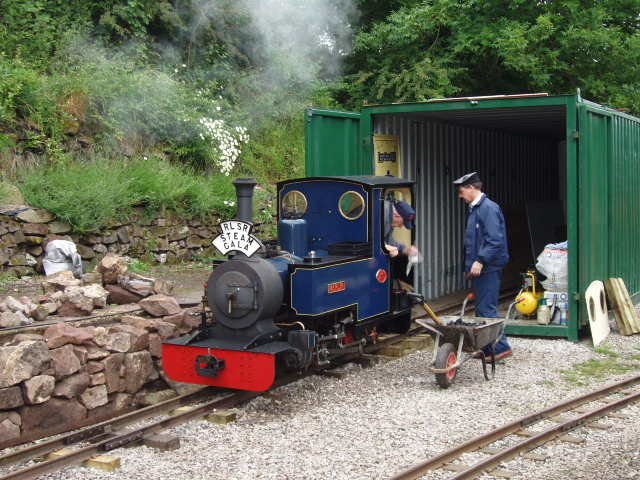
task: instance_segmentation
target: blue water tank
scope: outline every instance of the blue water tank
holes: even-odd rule
[[[303,257],[307,254],[308,248],[307,223],[305,219],[284,219],[279,221],[278,226],[278,236],[281,248],[299,257]]]

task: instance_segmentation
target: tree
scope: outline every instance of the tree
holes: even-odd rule
[[[364,102],[419,101],[437,97],[518,93],[540,91],[555,93],[571,93],[580,87],[585,97],[640,113],[640,0],[586,0],[538,1],[518,0],[507,2],[492,0],[432,0],[402,7],[359,33],[350,59],[348,76],[342,95],[354,106]]]

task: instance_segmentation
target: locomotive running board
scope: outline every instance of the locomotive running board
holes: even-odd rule
[[[181,382],[260,392],[269,389],[275,381],[276,368],[276,355],[272,353],[252,352],[180,345],[163,343],[162,350],[163,369],[171,380]],[[200,375],[196,369],[196,361],[199,356],[212,356],[219,360],[224,360],[224,366],[215,377]]]

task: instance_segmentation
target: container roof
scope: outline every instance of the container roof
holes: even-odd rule
[[[566,109],[564,105],[539,106],[494,108],[464,109],[428,111],[421,111],[402,114],[398,112],[394,113],[416,120],[435,121],[487,130],[496,130],[520,135],[537,136],[558,139],[566,138]]]

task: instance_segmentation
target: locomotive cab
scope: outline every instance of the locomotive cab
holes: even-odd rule
[[[411,301],[407,291],[397,282],[399,273],[385,247],[385,236],[389,230],[389,204],[400,195],[410,199],[412,183],[392,177],[320,177],[285,181],[278,184],[278,246],[249,256],[240,250],[231,258],[214,269],[207,283],[206,296],[208,311],[199,332],[163,343],[163,363],[167,375],[177,381],[259,391],[269,388],[279,372],[326,366],[337,356],[362,349],[365,344],[374,342],[381,329],[400,331],[408,329],[411,321]],[[240,210],[251,211],[245,204]],[[238,222],[241,230],[247,223]]]

